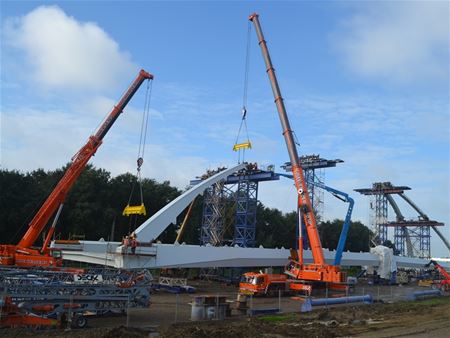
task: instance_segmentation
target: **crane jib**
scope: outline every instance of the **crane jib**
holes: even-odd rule
[[[258,18],[258,14],[255,13],[249,16],[249,20],[253,22],[258,39],[259,44],[266,68],[278,113],[284,137],[288,152],[292,165],[292,170],[296,187],[301,203],[300,207],[305,223],[313,254],[314,263],[320,266],[324,265],[325,261],[323,255],[319,234],[317,229],[315,217],[312,211],[312,207],[302,169],[299,163],[298,155],[289,121],[277,79],[274,67],[273,67],[268,48]]]
[[[17,246],[21,248],[30,248],[34,243],[60,205],[63,203],[67,194],[82,172],[90,159],[95,153],[101,144],[103,138],[112,126],[122,111],[142,84],[147,79],[153,79],[153,75],[143,70],[141,70],[136,78],[117,104],[108,115],[95,134],[89,138],[85,145],[81,148],[73,158],[72,162],[59,182],[30,222],[29,227],[27,231]]]

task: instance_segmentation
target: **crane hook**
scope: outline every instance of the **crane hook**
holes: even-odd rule
[[[137,169],[139,172],[144,161],[142,157],[139,157],[137,160]]]

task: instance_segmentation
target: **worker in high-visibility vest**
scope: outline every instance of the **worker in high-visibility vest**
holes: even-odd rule
[[[136,239],[137,237],[135,233],[133,232],[130,237],[131,239],[130,243],[131,249],[131,253],[134,255],[136,251],[136,249],[138,242],[137,244],[137,239]]]

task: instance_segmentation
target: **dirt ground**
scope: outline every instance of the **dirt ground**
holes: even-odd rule
[[[175,324],[160,331],[161,337],[287,337],[343,337],[347,336],[368,337],[447,337],[450,329],[450,297],[414,302],[401,302],[390,304],[378,304],[367,306],[350,306],[316,310],[310,313],[294,313],[282,315],[259,316],[238,321],[183,323]]]
[[[276,297],[272,298],[260,297],[253,298],[248,304],[254,309],[280,308],[283,314],[251,317],[235,315],[223,321],[214,320],[202,322],[190,322],[191,310],[190,303],[194,296],[206,294],[227,296],[229,300],[236,300],[237,288],[214,282],[197,281],[190,283],[198,289],[196,295],[184,294],[177,295],[156,291],[152,296],[152,305],[146,309],[130,309],[128,315],[93,318],[88,319],[88,328],[80,330],[56,330],[34,331],[14,329],[0,330],[1,337],[84,337],[146,337],[159,335],[163,337],[327,337],[347,336],[378,337],[412,336],[417,337],[447,337],[450,329],[450,296],[416,302],[405,302],[406,295],[419,288],[416,287],[376,286],[360,285],[355,291],[356,295],[371,294],[375,301],[384,302],[371,305],[349,306],[351,305],[317,309],[309,313],[299,313],[301,303],[288,297]]]

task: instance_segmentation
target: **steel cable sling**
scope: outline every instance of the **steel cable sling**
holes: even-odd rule
[[[251,149],[252,145],[250,141],[248,131],[246,119],[247,111],[248,84],[249,75],[250,57],[251,35],[251,25],[250,21],[248,25],[247,36],[246,57],[245,61],[244,82],[243,101],[241,122],[233,148],[233,152],[234,151],[238,152],[238,163],[241,163],[241,151],[242,153],[242,162],[244,162],[246,149]],[[245,132],[246,140],[245,142],[239,142],[240,135],[243,127]]]
[[[122,213],[123,216],[141,215],[145,216],[147,212],[144,204],[142,183],[141,168],[144,162],[145,149],[149,119],[150,101],[151,101],[152,87],[153,81],[149,81],[147,84],[147,88],[145,100],[140,129],[140,134],[138,151],[136,165],[137,163],[136,177],[136,181],[133,181],[131,192],[129,197],[128,202]],[[140,205],[132,205],[132,199],[135,191],[136,183],[139,185]],[[134,220],[135,226],[137,221],[137,216]],[[129,226],[131,230],[131,228],[131,217]]]

